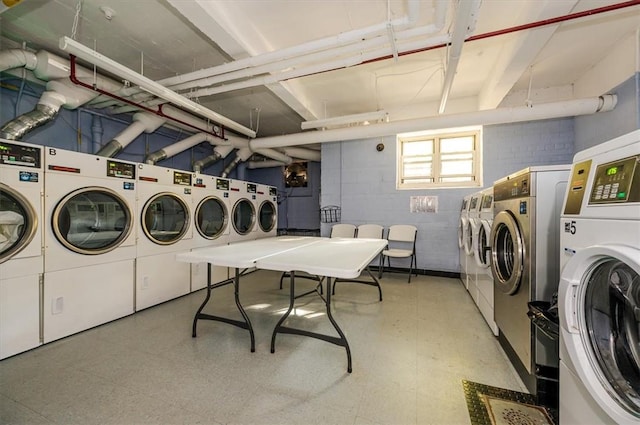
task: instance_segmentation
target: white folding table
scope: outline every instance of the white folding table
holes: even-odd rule
[[[197,319],[215,320],[231,324],[249,330],[251,339],[251,352],[255,351],[255,341],[251,323],[240,302],[239,295],[240,270],[253,267],[290,273],[290,304],[288,310],[277,323],[272,334],[271,352],[275,352],[275,339],[277,333],[284,333],[302,335],[320,339],[346,348],[348,362],[348,372],[352,371],[351,353],[347,340],[331,313],[331,278],[350,279],[357,278],[373,259],[385,248],[387,241],[380,239],[327,238],[282,236],[201,249],[176,255],[176,260],[190,262],[206,262],[210,266],[223,266],[236,268],[234,279],[212,285],[209,279],[206,298],[196,313],[193,325],[193,336],[196,336]],[[282,326],[294,307],[295,299],[295,274],[296,270],[327,277],[327,290],[325,302],[328,318],[340,336],[338,337]],[[235,302],[245,321],[240,321],[202,313],[202,309],[209,301],[212,289],[231,283],[235,284]]]

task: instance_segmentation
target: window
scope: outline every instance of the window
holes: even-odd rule
[[[397,157],[398,161],[397,174],[397,189],[403,189],[447,188],[456,187],[478,187],[482,186],[481,175],[481,127],[467,128],[405,134],[398,135],[397,142]]]

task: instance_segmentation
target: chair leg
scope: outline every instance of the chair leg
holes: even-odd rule
[[[287,272],[283,272],[280,278],[279,287],[280,290],[284,289],[283,288],[283,279],[286,277],[288,277],[288,273]]]
[[[379,280],[382,276],[384,267],[384,257],[381,253],[380,258],[379,265],[378,276]]]
[[[411,279],[412,272],[413,268],[413,257],[410,262],[409,275],[408,279],[408,283],[410,283]]]

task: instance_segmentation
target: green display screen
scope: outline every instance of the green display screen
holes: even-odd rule
[[[617,174],[618,170],[618,166],[615,166],[611,167],[606,170],[606,174],[610,176],[610,175],[614,175]]]

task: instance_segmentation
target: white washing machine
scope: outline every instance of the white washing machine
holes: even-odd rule
[[[460,216],[458,227],[458,242],[460,257],[460,277],[462,282],[466,289],[468,289],[467,262],[468,256],[465,250],[465,234],[468,223],[468,216],[469,202],[471,198],[471,195],[466,195],[463,199],[461,207]]]
[[[258,187],[254,184],[239,180],[230,180],[229,203],[231,206],[231,221],[232,225],[230,230],[229,241],[231,243],[255,239],[256,235],[255,231],[257,226],[257,212],[254,199]]]
[[[225,245],[229,243],[230,222],[229,189],[229,179],[196,173],[194,173],[192,194],[193,200],[192,208],[194,228],[192,250],[214,246]],[[206,263],[191,263],[191,292],[207,287],[208,277],[208,268]],[[228,279],[228,267],[211,266],[211,283],[217,283]]]
[[[481,192],[482,197],[480,202],[478,223],[473,232],[473,256],[476,267],[476,282],[478,291],[477,306],[494,335],[498,336],[498,329],[494,319],[494,299],[493,277],[490,266],[491,262],[491,246],[490,241],[491,229],[493,221],[493,187],[489,187]]]
[[[43,271],[43,206],[44,176],[43,147],[0,139],[0,360],[41,345],[40,323],[41,313],[41,283]]]
[[[466,264],[468,287],[467,289],[473,300],[477,304],[478,302],[477,272],[479,268],[474,258],[474,245],[473,234],[477,231],[480,224],[479,212],[482,198],[482,192],[477,192],[472,194],[469,203],[468,220],[464,235],[464,245],[466,256],[467,254]]]
[[[557,404],[558,342],[537,329],[528,317],[529,302],[536,301],[550,302],[557,291],[559,278],[559,232],[561,211],[571,165],[554,165],[530,167],[494,182],[494,219],[491,234],[491,267],[494,280],[494,318],[499,330],[498,340],[529,391],[541,400],[549,397],[549,403]]]
[[[262,184],[258,184],[257,191],[257,199],[258,203],[257,214],[257,238],[273,237],[277,236],[277,188],[272,186]]]
[[[138,183],[137,216],[140,221],[137,244],[135,292],[135,307],[138,311],[189,293],[191,289],[191,269],[189,264],[175,260],[175,254],[191,250],[193,243],[192,206],[193,173],[147,164],[138,164]]]
[[[44,256],[43,336],[46,343],[133,313],[134,268],[136,249],[134,218],[136,198],[135,163],[76,152],[47,147],[45,151],[45,192],[44,205],[46,228],[44,236],[45,247]]]
[[[561,244],[560,260],[562,267],[558,296],[560,347],[560,398],[559,421],[564,425],[593,423],[630,425],[640,423],[640,130],[631,133],[576,154],[561,220],[560,238]]]

